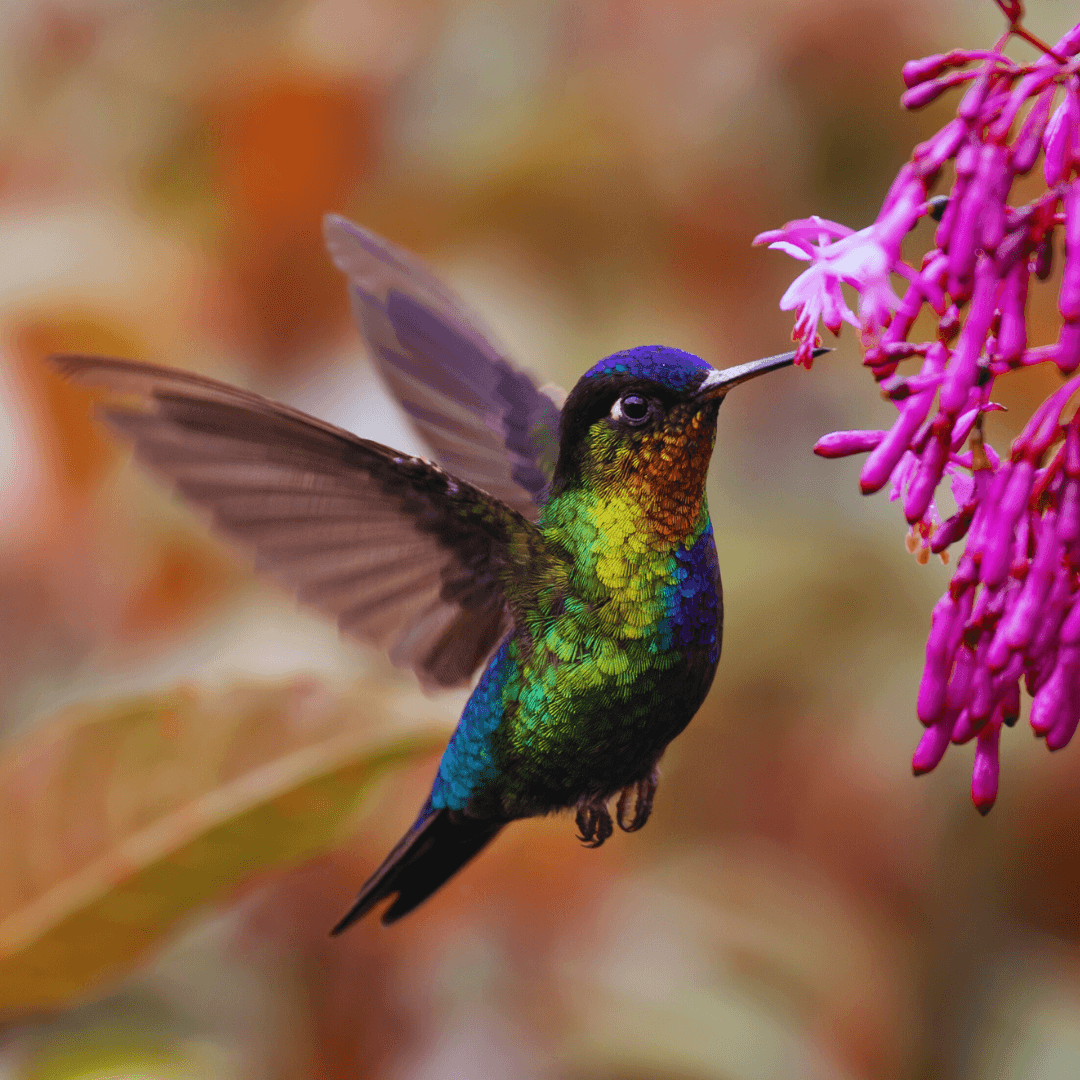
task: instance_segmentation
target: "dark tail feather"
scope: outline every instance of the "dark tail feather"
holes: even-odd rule
[[[434,892],[486,846],[502,828],[503,822],[481,821],[460,816],[444,808],[437,810],[426,809],[362,888],[355,903],[330,933],[338,935],[365,915],[382,900],[394,894],[398,897],[383,914],[382,923],[388,925],[411,911]]]

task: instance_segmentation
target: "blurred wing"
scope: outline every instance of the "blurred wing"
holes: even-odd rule
[[[196,506],[209,512],[220,531],[254,549],[258,566],[291,586],[302,600],[336,617],[342,631],[389,650],[394,664],[412,667],[427,687],[448,687],[465,683],[511,625],[503,586],[511,536],[537,530],[514,511],[420,458],[410,458],[265,398],[194,374],[129,361],[83,356],[54,357],[57,370],[74,381],[134,398],[134,406],[103,406],[102,420],[134,444],[136,456]]]
[[[412,256],[341,217],[329,215],[323,220],[326,243],[334,263],[348,277],[355,318],[387,383],[439,460],[452,472],[534,520],[545,497],[557,458],[559,413],[566,394],[556,388],[542,390],[507,361],[462,303]]]

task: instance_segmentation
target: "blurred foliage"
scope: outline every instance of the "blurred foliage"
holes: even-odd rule
[[[0,944],[0,1016],[57,1008],[104,980],[123,974],[193,909],[277,868],[293,865],[332,846],[372,785],[388,770],[438,749],[445,735],[422,731],[428,709],[400,687],[365,684],[361,692],[335,698],[310,681],[277,688],[237,688],[210,696],[179,693],[66,712],[11,743],[0,761]],[[406,722],[393,723],[405,707]]]
[[[656,811],[646,831],[585,852],[565,819],[519,823],[433,900],[392,930],[370,921],[335,940],[325,932],[411,820],[432,781],[430,722],[449,730],[464,697],[426,701],[409,681],[277,592],[135,468],[88,416],[90,395],[61,384],[40,363],[54,349],[110,352],[188,367],[256,389],[408,452],[425,452],[365,363],[341,282],[321,250],[320,214],[342,211],[431,260],[539,377],[568,386],[602,354],[660,340],[725,364],[779,351],[792,323],[775,307],[791,268],[748,244],[756,232],[813,211],[858,226],[872,220],[895,169],[954,105],[950,99],[913,116],[898,108],[901,64],[912,56],[995,40],[1002,20],[992,0],[677,0],[10,0],[0,13],[0,786],[0,1078],[201,1077],[282,1080],[532,1080],[1071,1077],[1080,1072],[1080,936],[1076,929],[1080,758],[1010,740],[1001,802],[984,822],[970,807],[961,757],[916,784],[907,765],[918,731],[912,708],[930,610],[946,575],[907,556],[897,507],[857,496],[857,462],[820,462],[809,449],[825,430],[876,426],[887,416],[848,336],[814,369],[749,385],[723,407],[709,493],[728,602],[724,654],[714,693],[667,755]],[[1001,443],[1047,389],[1015,377],[990,436]],[[1028,21],[1046,39],[1075,19],[1075,2],[1039,0]],[[1047,334],[1056,311],[1032,298]]]

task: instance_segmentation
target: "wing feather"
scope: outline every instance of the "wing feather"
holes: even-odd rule
[[[557,456],[559,414],[564,394],[555,388],[538,388],[530,377],[514,368],[468,307],[409,254],[341,217],[329,215],[323,220],[327,247],[336,265],[348,277],[356,322],[367,341],[383,377],[437,457],[460,476],[534,521],[546,496]]]
[[[335,617],[342,631],[388,649],[395,664],[412,667],[427,687],[463,685],[511,626],[507,594],[510,542],[525,529],[535,544],[543,544],[535,527],[520,514],[474,486],[421,459],[407,457],[281,404],[207,378],[166,368],[100,357],[60,356],[52,361],[62,374],[76,382],[105,388],[121,400],[100,409],[106,423],[134,444],[136,456],[196,507],[208,513],[222,532],[252,549],[258,567],[292,587],[300,599]]]

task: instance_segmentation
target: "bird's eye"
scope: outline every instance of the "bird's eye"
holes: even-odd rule
[[[612,418],[616,420],[623,420],[634,425],[640,424],[645,421],[649,414],[649,401],[644,397],[638,394],[627,394],[616,401],[611,411]]]

